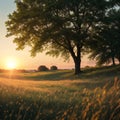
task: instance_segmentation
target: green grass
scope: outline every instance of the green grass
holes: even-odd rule
[[[83,80],[87,79],[96,80],[100,81],[98,80],[103,79],[109,78],[112,79],[116,76],[120,76],[120,65],[115,65],[117,66],[109,66],[90,68],[82,69],[83,72],[82,73],[78,75],[74,75],[74,70],[63,70],[51,71],[43,72],[27,73],[14,73],[14,71],[12,72],[4,73],[0,73],[0,76],[3,77],[15,79],[17,78],[20,79],[40,81],[43,80],[43,81],[48,80],[56,81],[57,80],[63,80],[70,79],[68,80],[85,79]]]
[[[30,73],[0,73],[0,120],[119,120],[120,116],[120,82],[116,82],[115,76],[120,77],[120,66],[111,67],[91,68],[86,69],[79,75],[75,76],[73,70],[64,70],[44,72]]]

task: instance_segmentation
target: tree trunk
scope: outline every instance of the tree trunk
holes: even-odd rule
[[[118,60],[120,65],[120,58]]]
[[[71,56],[73,59],[75,66],[75,75],[79,74],[81,71],[81,48],[83,47],[80,47],[79,42],[77,46],[76,45],[77,49],[77,53],[75,55],[75,53],[72,46],[71,45],[69,41],[68,40],[69,47],[69,51],[71,55]]]
[[[116,58],[112,57],[112,65],[115,65],[115,59]]]
[[[74,59],[75,67],[75,75],[79,74],[81,71],[81,48],[79,44],[77,46],[77,54]]]
[[[76,58],[75,62],[74,60],[75,68],[75,75],[79,74],[81,71],[81,59],[80,58]]]

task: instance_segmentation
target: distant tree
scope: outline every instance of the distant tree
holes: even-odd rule
[[[102,27],[102,28],[103,29],[99,28],[98,33],[94,38],[96,38],[91,42],[94,44],[91,44],[92,52],[90,56],[90,58],[95,59],[96,59],[97,63],[97,65],[108,64],[112,62],[113,65],[115,65],[115,59],[118,59],[119,63],[120,61],[120,22],[119,24],[120,20],[120,10],[115,8],[111,10],[106,14],[106,20]]]
[[[58,70],[57,66],[52,66],[51,65],[50,70]]]
[[[115,57],[119,62],[120,64],[120,6],[119,9],[117,11],[113,11],[113,13],[111,13],[111,18],[115,19],[114,20],[114,24],[112,24],[114,28],[113,27],[114,32],[113,33],[115,34],[113,35],[114,37],[115,52]],[[120,1],[119,0],[119,2],[120,2]]]
[[[38,71],[48,71],[49,69],[44,65],[42,65],[38,67]]]
[[[75,74],[79,74],[81,71],[81,61],[82,53],[84,53],[85,49],[87,49],[86,45],[89,40],[92,40],[92,36],[95,32],[95,28],[101,23],[106,13],[110,8],[114,7],[113,3],[115,4],[113,0],[111,1],[105,0],[22,0],[18,2],[16,1],[17,8],[13,13],[9,15],[9,19],[6,23],[7,28],[8,32],[7,36],[11,36],[13,35],[15,36],[14,41],[17,45],[18,46],[17,50],[24,49],[25,45],[29,45],[32,49],[31,50],[32,55],[35,55],[36,53],[46,51],[46,55],[47,54],[54,56],[58,56],[60,55],[66,60],[68,60],[71,55],[75,65]],[[112,2],[112,6],[110,3]]]

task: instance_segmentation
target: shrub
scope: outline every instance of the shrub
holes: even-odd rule
[[[58,70],[57,66],[51,66],[50,70]]]
[[[38,71],[48,71],[49,69],[44,65],[42,65],[38,67]]]

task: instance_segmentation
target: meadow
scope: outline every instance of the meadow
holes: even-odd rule
[[[93,68],[89,68],[83,69],[83,72],[79,75],[74,75],[73,70],[63,70],[43,72],[27,73],[17,73],[13,71],[6,73],[0,73],[0,120],[120,120],[120,66],[111,67],[113,66],[107,66],[109,67]]]

